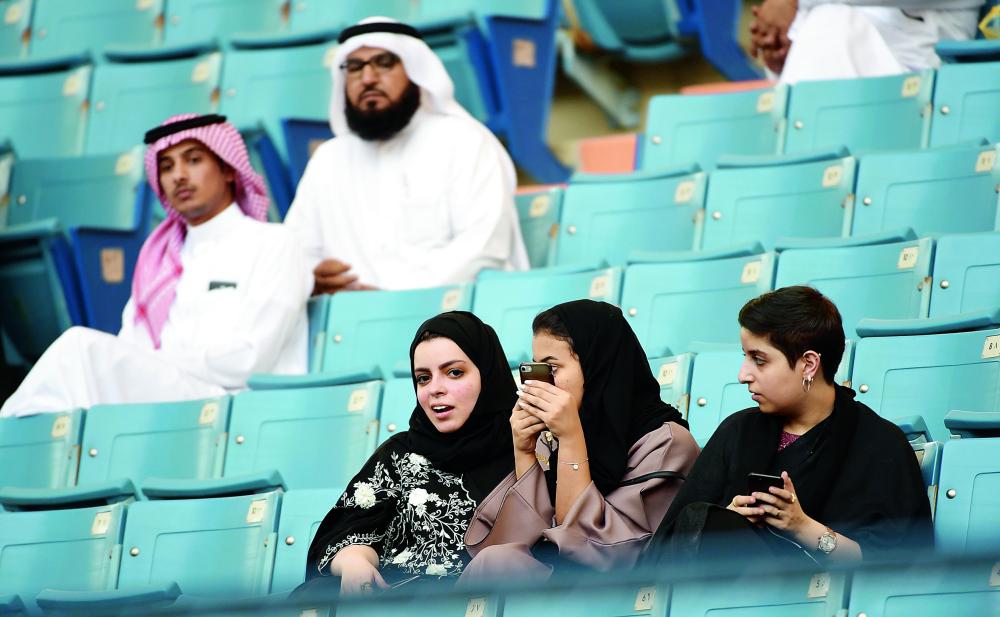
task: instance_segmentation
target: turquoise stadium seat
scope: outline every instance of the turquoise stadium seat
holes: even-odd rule
[[[523,272],[482,272],[477,282],[473,312],[496,330],[508,360],[512,364],[528,360],[531,356],[532,329],[530,325],[537,314],[557,304],[578,299],[590,299],[617,304],[621,285],[621,269],[612,268],[595,270],[587,268],[557,267],[557,268]]]
[[[986,310],[1000,306],[1000,286],[996,283],[1000,278],[1000,232],[944,236],[938,239],[935,254],[933,278],[935,283],[931,296],[929,317],[940,317],[981,310]]]
[[[1000,165],[996,165],[997,151],[995,146],[972,143],[926,150],[863,155],[859,160],[852,234],[866,234],[911,226],[919,235],[987,231],[997,228],[998,208],[996,186],[1000,184]]]
[[[932,517],[935,513],[938,493],[943,444],[939,442],[930,441],[925,443],[913,444],[914,452],[916,456],[927,491],[929,503],[931,508]]]
[[[276,34],[286,27],[287,18],[282,12],[287,10],[287,2],[283,0],[167,0],[165,14],[165,41],[167,45],[177,45],[204,42],[221,36],[225,38],[245,33]]]
[[[31,67],[40,72],[18,74],[11,71],[11,67],[0,67],[0,138],[9,138],[20,158],[31,158],[80,155],[83,151],[87,125],[87,105],[92,69],[89,65],[65,67],[37,63]]]
[[[275,563],[271,583],[271,593],[290,592],[305,581],[308,550],[319,526],[325,516],[338,500],[343,492],[343,488],[332,489],[292,490],[283,496],[278,531],[278,542],[275,557]]]
[[[326,334],[325,329],[328,321],[330,296],[326,295],[310,297],[307,305],[309,346],[309,372],[318,372],[322,365],[326,342]]]
[[[396,433],[408,430],[410,417],[416,407],[416,400],[412,378],[400,378],[387,381],[385,385],[379,415],[379,424],[378,443],[380,444]]]
[[[31,17],[34,0],[0,0],[0,14],[3,18],[0,22],[0,62],[22,58],[28,54],[28,40],[30,36]]]
[[[953,318],[890,321],[862,320],[858,327],[860,338],[856,345],[852,381],[859,400],[889,420],[916,415],[922,416],[934,441],[948,442],[951,432],[944,424],[945,415],[951,410],[1000,411],[1000,321],[1000,313],[966,313]]]
[[[0,487],[8,487],[54,489],[75,485],[80,451],[80,434],[83,423],[82,410],[65,413],[51,414],[47,413],[23,418],[10,418],[0,419]]]
[[[1000,564],[991,560],[982,562],[966,562],[927,566],[917,562],[908,567],[893,566],[856,572],[852,581],[848,614],[853,616],[862,615],[869,617],[910,617],[914,615],[995,615],[1000,604],[1000,587],[995,582],[1000,579]]]
[[[934,146],[957,144],[984,137],[993,142],[1000,142],[1000,117],[995,113],[1000,103],[1000,61],[963,64],[945,64],[938,69],[934,97],[934,112],[929,145]]]
[[[551,613],[553,598],[559,598],[559,611],[563,614],[584,617],[667,617],[669,602],[669,588],[663,585],[648,585],[636,583],[603,581],[603,585],[593,585],[594,581],[588,580],[590,584],[574,585],[568,581],[561,586],[552,585],[509,593],[504,598],[503,617],[534,617]]]
[[[634,263],[626,268],[620,306],[648,355],[661,355],[667,350],[676,354],[692,350],[692,343],[739,343],[738,312],[747,301],[772,288],[776,260],[773,254],[761,253],[759,246],[742,251],[682,254],[674,260],[657,263]]]
[[[515,197],[515,204],[518,211],[520,227],[531,267],[540,268],[552,265],[555,239],[559,229],[564,191],[563,187],[546,187],[519,193]]]
[[[217,95],[222,59],[221,54],[212,52],[174,59],[161,59],[160,51],[115,55],[115,59],[124,61],[99,65],[95,70],[91,95],[91,116],[86,148],[87,153],[120,152],[141,143],[145,132],[173,115],[183,113],[213,113],[218,109]]]
[[[746,408],[755,406],[746,385],[740,383],[738,377],[744,354],[736,348],[731,350],[710,350],[700,352],[695,356],[691,379],[690,396],[690,405],[688,409],[687,418],[692,435],[701,446],[705,445],[721,422],[731,414]]]
[[[696,161],[703,169],[712,170],[721,155],[771,155],[779,153],[783,133],[787,90],[764,89],[746,92],[706,95],[662,95],[652,97],[648,106],[646,129],[642,144],[641,169],[647,170]]]
[[[780,238],[831,237],[846,235],[850,220],[845,214],[849,197],[853,192],[855,161],[841,149],[811,155],[772,157],[727,157],[720,161],[717,170],[713,171],[706,201],[706,213],[701,247],[706,250],[722,248],[745,242],[760,242],[768,249]]]
[[[472,305],[472,285],[398,291],[369,291],[334,294],[330,301],[323,365],[323,371],[340,371],[358,368],[366,369],[377,365],[386,379],[398,372],[409,376],[409,344],[421,323],[442,312],[456,310],[469,310]]]
[[[505,606],[502,612],[498,596],[459,591],[438,591],[428,590],[423,593],[417,591],[412,594],[404,594],[389,596],[374,602],[362,597],[353,603],[349,600],[340,602],[337,607],[336,617],[382,617],[392,615],[405,615],[409,617],[471,616],[492,617],[500,617],[508,614]]]
[[[683,251],[697,248],[697,223],[701,218],[707,177],[696,164],[663,170],[621,175],[574,175],[565,191],[559,234],[556,242],[555,265],[593,264],[595,260],[603,260],[612,265],[623,265],[631,251]]]
[[[650,368],[660,387],[660,399],[677,408],[686,419],[689,407],[692,366],[695,358],[695,354],[687,353],[675,356],[657,357],[649,359]]]
[[[330,63],[336,46],[335,42],[290,36],[282,38],[234,40],[234,49],[227,52],[222,76],[220,111],[236,126],[243,127],[262,122],[268,134],[274,138],[283,157],[287,160],[288,150],[283,135],[281,120],[285,118],[320,119],[325,123],[329,112],[330,82]]]
[[[122,530],[125,519],[124,504],[90,508],[0,514],[0,595],[17,594],[29,610],[34,609],[34,596],[43,589],[56,587],[79,592],[105,592],[115,589],[121,555]]]
[[[814,573],[790,573],[779,576],[745,577],[740,585],[733,585],[731,579],[716,578],[706,581],[674,584],[670,600],[670,615],[676,615],[706,617],[729,613],[738,614],[742,617],[786,617],[797,616],[825,617],[841,614],[848,601],[848,574],[832,572]]]
[[[224,477],[240,476],[277,468],[288,489],[343,488],[374,451],[377,437],[377,417],[383,382],[369,382],[327,387],[252,391],[237,394],[233,400],[224,470]]]
[[[930,238],[882,244],[853,245],[854,238],[835,243],[816,242],[819,247],[824,244],[835,245],[829,248],[806,248],[786,250],[780,253],[774,285],[775,289],[795,285],[808,285],[816,288],[834,302],[841,314],[846,336],[851,339],[856,338],[856,323],[863,318],[892,319],[922,318],[927,316],[931,291],[930,277],[934,243]]]
[[[996,532],[996,516],[1000,509],[1000,440],[995,429],[992,437],[984,437],[953,439],[945,443],[942,456],[935,522],[936,543],[939,550],[951,554],[981,554],[985,556],[994,555],[1000,550],[1000,537]],[[993,429],[999,428],[994,424]]]
[[[785,135],[784,153],[803,153],[831,147],[845,145],[855,152],[896,149],[914,149],[926,146],[930,128],[931,98],[935,83],[934,72],[929,70],[922,73],[859,79],[799,82],[790,88],[787,110],[788,129]]]
[[[103,0],[99,2],[66,2],[62,0],[34,0],[34,9],[30,53],[32,57],[52,57],[77,55],[88,52],[96,56],[107,46],[151,47],[162,41],[162,25],[161,18],[165,0]]]

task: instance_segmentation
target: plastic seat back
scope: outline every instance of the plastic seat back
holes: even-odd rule
[[[704,170],[714,169],[717,159],[723,155],[773,155],[779,152],[783,129],[787,90],[763,89],[746,92],[690,96],[682,95],[659,95],[650,99],[641,158],[641,168],[647,170],[696,161]]]
[[[848,574],[823,572],[815,573],[805,572],[763,577],[746,578],[747,585],[733,586],[730,581],[719,578],[694,582],[675,584],[672,589],[670,611],[671,615],[700,616],[706,617],[731,612],[746,617],[824,617],[841,614],[848,601]]]
[[[669,588],[663,585],[644,585],[607,580],[596,586],[589,579],[585,585],[560,588],[553,585],[548,589],[531,589],[507,594],[504,599],[503,610],[504,617],[533,617],[551,612],[552,596],[559,595],[560,609],[568,615],[630,617],[667,617],[669,604]]]
[[[0,133],[12,141],[19,158],[30,158],[79,155],[83,152],[87,126],[87,103],[90,86],[92,67],[85,65],[73,68],[34,74],[0,75]],[[134,142],[141,141],[141,134]]]
[[[380,380],[361,383],[317,388],[251,391],[240,393],[234,398],[224,472],[226,478],[277,468],[289,489],[344,487],[374,450],[377,436],[376,421],[382,386]]]
[[[67,3],[61,0],[34,0],[31,51],[32,57],[47,57],[78,54],[88,52],[97,56],[105,46],[114,45],[137,47],[150,47],[162,41],[162,13],[165,4],[164,0],[104,0],[100,2],[75,2]]]
[[[692,435],[701,447],[706,444],[720,423],[731,414],[756,405],[752,399],[745,384],[741,384],[738,377],[744,354],[737,348],[729,350],[713,350],[699,352],[695,357],[691,376],[690,401],[687,418]]]
[[[701,248],[708,250],[754,241],[762,243],[765,248],[771,248],[779,238],[813,238],[846,236],[850,219],[845,216],[848,198],[853,193],[855,161],[840,150],[814,156],[761,159],[750,158],[735,165],[722,165],[713,173],[706,200],[706,214]]]
[[[0,10],[3,14],[3,20],[0,20],[0,60],[7,60],[23,58],[28,54],[28,45],[30,34],[31,19],[34,0],[9,0],[0,4]]]
[[[921,472],[927,492],[932,514],[935,514],[938,493],[943,444],[939,442],[932,441],[923,443],[913,444],[914,453],[920,466]]]
[[[287,8],[285,0],[169,0],[166,7],[165,20],[165,40],[168,45],[173,45],[207,41],[221,35],[228,36],[247,33],[272,34],[283,30],[288,19],[283,13]]]
[[[997,283],[1000,278],[1000,232],[941,237],[937,242],[934,264],[934,285],[932,290],[929,317],[939,317],[1000,307],[1000,287]]]
[[[802,153],[830,147],[845,145],[853,151],[861,151],[922,148],[926,145],[930,127],[931,96],[934,89],[934,72],[929,70],[921,73],[858,79],[807,81],[800,82],[791,87],[787,109],[788,127],[785,136],[784,153]]]
[[[548,187],[519,193],[515,197],[515,202],[518,212],[521,232],[532,268],[541,268],[553,264],[554,259],[552,255],[555,247],[555,239],[559,231],[564,191],[563,187]]]
[[[1000,165],[996,165],[997,151],[995,146],[970,144],[929,150],[865,155],[859,161],[852,233],[857,235],[910,227],[920,234],[960,233],[992,230],[997,226],[998,202],[995,188],[1000,182]]]
[[[386,381],[379,413],[379,426],[378,443],[381,444],[395,433],[408,430],[410,417],[415,409],[416,401],[412,378],[400,378]]]
[[[557,304],[578,299],[589,299],[617,303],[621,286],[621,270],[613,268],[597,270],[585,269],[577,271],[569,271],[556,268],[550,271],[543,270],[511,273],[491,273],[487,276],[481,275],[477,283],[473,312],[496,330],[509,362],[513,363],[527,360],[531,357],[532,321],[537,314]]]
[[[649,359],[650,368],[660,387],[660,399],[675,407],[686,418],[689,410],[691,375],[695,354],[688,353],[675,356],[659,357]]]
[[[614,265],[623,265],[631,251],[676,251],[691,250],[697,247],[696,226],[704,200],[706,177],[695,165],[662,171],[615,176],[575,176],[565,191],[554,265],[588,264],[600,259]]]
[[[988,555],[1000,551],[1000,539],[996,532],[996,515],[1000,508],[1000,437],[954,439],[945,443],[942,456],[935,522],[935,535],[938,549],[951,554],[974,553]]]
[[[90,508],[8,513],[0,515],[0,594],[18,594],[30,609],[33,597],[44,588],[55,588],[77,591],[109,591],[115,588],[121,554],[122,531],[125,519],[125,509],[123,503]]]
[[[276,491],[270,493],[208,499],[186,499],[136,502],[130,506],[122,545],[124,554],[118,581],[118,589],[175,582],[184,593],[193,596],[235,599],[266,594],[269,590],[277,538],[276,532],[281,493]]]
[[[628,321],[648,354],[661,354],[665,348],[676,354],[691,350],[694,342],[739,343],[739,327],[736,320],[739,311],[747,301],[771,289],[776,261],[774,254],[766,253],[732,258],[664,263],[643,263],[630,265],[625,272],[621,305]]]
[[[1000,587],[995,582],[1000,579],[1000,565],[991,560],[957,562],[942,566],[924,566],[919,561],[907,567],[894,566],[860,571],[853,575],[848,615],[866,615],[870,617],[900,617],[919,614],[932,615],[956,614],[969,615],[982,615],[995,614],[1000,600]]]
[[[787,250],[780,254],[775,280],[775,289],[793,285],[808,285],[816,288],[834,302],[841,315],[846,336],[853,339],[857,336],[855,328],[861,318],[904,319],[926,317],[930,301],[930,273],[934,244],[932,240],[926,239],[865,246]]]
[[[144,134],[149,128],[158,125],[171,116],[182,113],[211,113],[217,110],[218,87],[222,56],[218,53],[208,53],[193,57],[152,62],[104,63],[95,69],[91,100],[91,116],[86,148],[87,153],[118,153],[141,143]]]
[[[55,414],[42,414],[21,418],[0,418],[0,487],[39,488],[63,488],[75,485],[80,451],[80,434],[83,423],[81,410]]]
[[[329,319],[326,330],[327,340],[323,363],[323,371],[337,371],[358,368],[368,368],[377,364],[386,378],[399,371],[409,375],[409,344],[418,326],[426,320],[442,312],[456,310],[469,310],[472,304],[472,285],[457,286],[397,291],[368,291],[357,293],[334,294],[330,300]]]
[[[930,137],[930,146],[957,144],[984,137],[993,142],[1000,141],[1000,119],[995,112],[1000,104],[1000,62],[974,62],[966,64],[945,64],[938,69],[934,97],[934,111]]]
[[[80,486],[125,478],[131,479],[138,486],[146,478],[199,479],[219,478],[221,474],[226,432],[230,411],[230,398],[226,396],[220,398],[178,402],[95,406],[88,410],[81,445],[81,461],[78,482]]]
[[[310,489],[290,491],[283,496],[278,531],[278,541],[271,584],[271,593],[289,592],[304,582],[306,570],[309,566],[307,559],[308,550],[323,519],[337,502],[343,492],[342,488],[334,489]]]

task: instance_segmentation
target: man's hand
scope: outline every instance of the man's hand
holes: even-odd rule
[[[752,7],[752,11],[755,18],[750,25],[751,43],[751,56],[756,57],[760,56],[767,67],[776,73],[780,73],[791,44],[787,34],[797,12],[797,0],[765,0],[761,5]]]
[[[335,259],[328,259],[321,262],[314,270],[314,288],[311,295],[331,294],[347,290],[353,291],[376,290],[376,287],[359,282],[358,276],[350,272],[351,266],[348,264]]]

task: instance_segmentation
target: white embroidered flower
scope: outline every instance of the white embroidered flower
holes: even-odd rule
[[[392,559],[392,564],[402,564],[408,561],[413,556],[410,550],[406,549],[397,555]]]
[[[447,570],[444,566],[437,564],[429,564],[425,570],[425,574],[435,576],[443,576],[447,575]]]
[[[429,460],[421,455],[415,453],[411,453],[407,456],[411,464],[421,466],[425,466],[429,464]]]
[[[428,500],[429,494],[424,488],[418,488],[411,491],[409,495],[408,501],[411,506],[423,506]]]
[[[415,511],[418,516],[425,516],[427,512],[426,507],[426,506],[422,504],[414,507]]]
[[[366,509],[375,505],[376,501],[376,497],[374,489],[369,483],[363,482],[359,482],[354,485],[354,500],[357,506]]]
[[[427,501],[434,503],[436,503],[440,501],[440,496],[436,493],[428,493],[427,497]]]

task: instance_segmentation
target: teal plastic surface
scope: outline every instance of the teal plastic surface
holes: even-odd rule
[[[92,66],[85,65],[51,72],[32,74],[0,75],[0,134],[10,139],[19,157],[30,158],[80,155],[83,151],[88,119],[86,103],[90,89]],[[140,133],[127,147],[142,141]]]
[[[287,9],[285,0],[167,0],[165,10],[165,40],[168,45],[182,44],[216,38],[221,34],[226,37],[245,33],[276,33],[286,28],[286,21],[282,11]]]
[[[980,234],[948,235],[938,239],[935,254],[930,308],[929,317],[940,317],[1000,307],[1000,252],[1000,231]]]
[[[745,577],[745,585],[733,585],[730,580],[718,579],[688,583],[680,583],[673,586],[670,601],[670,615],[704,616],[724,614],[731,611],[745,617],[826,617],[839,614],[848,605],[848,574],[835,572],[818,572],[814,574],[804,573],[775,576]]]
[[[28,53],[28,35],[30,31],[32,11],[34,0],[0,0],[0,15],[4,15],[4,19],[0,21],[0,60],[11,60],[25,57]]]
[[[853,616],[864,614],[870,617],[903,617],[909,615],[944,615],[948,614],[979,615],[995,615],[1000,604],[1000,586],[990,585],[991,577],[1000,576],[1000,565],[996,565],[992,559],[977,563],[971,562],[925,566],[918,561],[909,567],[890,567],[859,572],[853,576],[848,614]]]
[[[515,203],[518,211],[520,227],[531,267],[540,268],[552,265],[554,261],[555,239],[559,231],[559,223],[561,216],[564,187],[549,187],[538,190],[516,194]]]
[[[379,414],[379,424],[378,443],[380,444],[396,433],[408,430],[410,418],[417,404],[412,378],[398,378],[386,382],[384,388]]]
[[[30,49],[31,57],[51,57],[90,51],[96,57],[106,45],[125,45],[137,47],[150,47],[162,42],[162,24],[160,18],[165,4],[165,0],[151,0],[140,2],[133,0],[103,0],[99,2],[66,2],[62,0],[34,0],[34,9]]]
[[[995,554],[1000,548],[1000,540],[996,533],[996,514],[1000,505],[1000,438],[967,438],[952,440],[945,443],[942,457],[935,523],[935,535],[938,549],[951,554]]]
[[[293,490],[284,495],[282,502],[281,513],[278,529],[278,542],[271,585],[271,593],[289,592],[304,582],[306,570],[309,566],[307,562],[308,550],[322,520],[334,506],[343,492],[343,487],[331,489]]]
[[[701,352],[696,355],[691,377],[690,400],[687,417],[690,431],[699,445],[704,446],[722,421],[734,412],[757,405],[751,398],[746,385],[739,383],[740,367],[743,361],[743,354],[737,347],[729,351],[719,350]]]
[[[21,418],[0,418],[0,487],[57,489],[75,485],[78,464],[80,435],[83,424],[82,411],[76,410],[68,413],[44,414]]]
[[[945,64],[938,68],[934,96],[934,110],[929,142],[931,146],[957,144],[984,137],[995,143],[1000,141],[1000,117],[995,113],[1000,103],[1000,61],[963,64]]]
[[[660,399],[675,407],[686,419],[689,408],[691,375],[695,354],[686,353],[681,355],[649,358],[650,368],[660,387]]]

